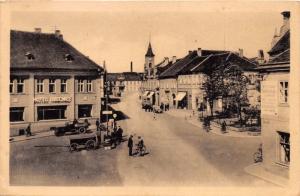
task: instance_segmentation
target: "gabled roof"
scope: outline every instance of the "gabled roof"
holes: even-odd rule
[[[155,56],[152,50],[151,43],[149,42],[147,53],[144,55],[147,57],[154,57]]]
[[[176,62],[162,73],[158,76],[161,78],[177,77],[178,74],[184,67],[185,66],[197,56],[197,52],[195,51],[193,51],[191,52],[180,60]]]
[[[269,53],[270,56],[273,56],[283,52],[288,49],[290,48],[290,30],[288,30],[276,43],[271,49],[268,53]]]
[[[275,63],[286,62],[290,62],[290,49],[285,50],[284,52],[280,53],[277,55],[272,57],[269,61],[269,63]]]
[[[98,65],[61,38],[57,37],[55,34],[45,33],[38,33],[19,31],[11,30],[10,35],[11,44],[10,49],[10,63],[11,69],[21,68],[24,69],[64,69],[71,70],[94,71],[96,70],[101,71],[104,69]],[[33,55],[34,59],[30,60],[26,57],[29,55]]]
[[[199,57],[196,50],[190,52],[188,52],[190,53],[175,63],[163,72],[159,77],[161,78],[165,78],[176,77],[180,74],[186,74],[190,73],[190,71],[195,65],[204,60],[208,57],[208,55],[223,53],[226,51],[214,50],[202,50],[201,58],[200,55]]]
[[[203,72],[205,73],[213,71],[215,68],[221,65],[226,64],[237,65],[243,71],[255,71],[255,68],[258,66],[245,57],[241,57],[238,55],[234,53],[230,52],[225,52],[227,53],[215,54],[209,55],[207,58],[202,61],[197,65],[193,68],[190,70],[194,73]]]

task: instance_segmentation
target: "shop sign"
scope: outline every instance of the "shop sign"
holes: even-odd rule
[[[52,103],[69,103],[73,100],[72,99],[71,97],[37,97],[39,98],[35,98],[34,101],[35,104],[39,104]]]
[[[278,96],[277,91],[278,93],[278,88],[277,81],[264,81],[262,82],[261,95],[261,111],[262,115],[277,115],[278,111],[278,102],[277,98]]]

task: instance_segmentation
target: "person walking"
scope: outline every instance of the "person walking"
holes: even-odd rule
[[[102,141],[100,140],[102,140],[101,135],[100,122],[98,118],[96,121],[96,132],[98,136],[99,143],[100,145]]]
[[[129,152],[129,156],[132,156],[133,140],[133,138],[132,140],[133,136],[131,134],[128,140],[128,146]]]
[[[31,123],[29,123],[26,129],[26,134],[27,138],[28,136],[32,136],[31,129]]]
[[[117,138],[119,145],[122,141],[123,133],[123,129],[119,126],[118,125],[117,134]]]

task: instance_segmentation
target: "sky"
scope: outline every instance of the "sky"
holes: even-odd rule
[[[250,58],[257,56],[258,50],[263,49],[265,53],[270,49],[271,42],[276,27],[278,31],[282,23],[282,16],[279,11],[206,11],[202,8],[196,9],[200,4],[187,5],[181,6],[175,3],[155,8],[160,5],[158,1],[156,5],[140,4],[133,6],[120,6],[116,9],[108,6],[101,6],[91,11],[18,11],[12,12],[11,19],[11,29],[27,31],[33,31],[36,26],[42,28],[42,32],[49,33],[53,33],[55,29],[59,29],[63,35],[64,39],[84,54],[100,65],[105,61],[108,72],[121,72],[130,70],[130,61],[133,61],[133,71],[142,72],[145,60],[145,55],[150,39],[155,57],[155,63],[161,62],[164,57],[169,57],[176,56],[180,58],[186,55],[189,50],[194,50],[198,48],[206,49],[239,51],[237,49],[242,48],[245,56]],[[191,7],[195,9],[189,9]]]

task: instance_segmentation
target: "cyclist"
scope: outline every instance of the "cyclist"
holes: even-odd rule
[[[144,143],[143,139],[140,137],[142,136],[138,136],[138,144],[137,144],[139,155],[141,156],[145,155],[143,153]]]

